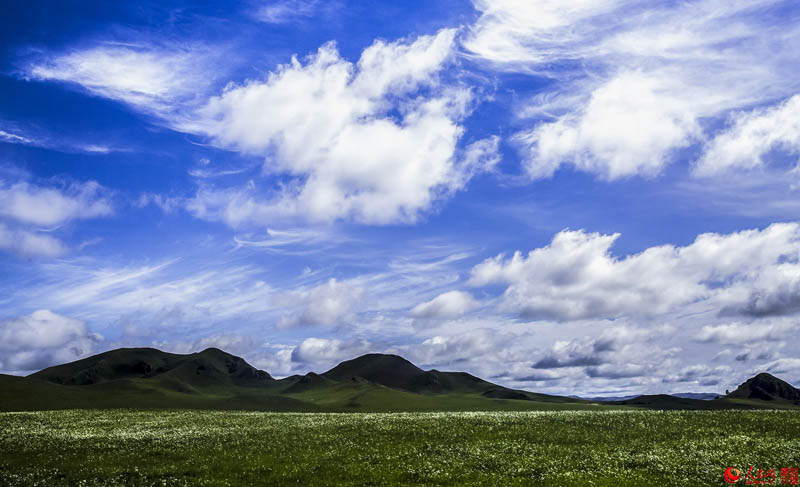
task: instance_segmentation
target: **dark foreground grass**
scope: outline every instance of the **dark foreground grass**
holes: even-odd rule
[[[116,485],[151,486],[212,485],[216,486],[429,485],[566,485],[624,486],[629,485],[725,485],[722,476],[725,467],[776,469],[800,465],[800,416],[797,412],[759,411],[620,411],[364,414],[314,414],[188,411],[77,410],[0,414],[0,486],[111,486]]]

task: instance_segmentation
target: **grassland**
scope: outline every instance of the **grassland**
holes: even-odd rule
[[[724,485],[722,474],[726,466],[766,468],[797,467],[800,463],[800,413],[788,411],[577,411],[366,414],[321,414],[203,411],[70,410],[0,414],[0,485],[19,486],[153,486],[401,485],[501,485],[615,486],[638,485]]]

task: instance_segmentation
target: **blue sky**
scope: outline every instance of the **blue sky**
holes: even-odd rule
[[[800,239],[797,156],[800,151],[800,9],[790,1],[765,0],[664,2],[609,0],[495,0],[364,2],[304,0],[256,0],[237,2],[85,2],[58,10],[45,1],[13,5],[0,34],[0,372],[19,374],[120,346],[152,346],[183,354],[216,345],[278,376],[324,369],[366,351],[398,353],[425,367],[465,370],[505,385],[544,392],[591,394],[645,392],[722,391],[763,370],[800,383],[797,315],[800,311]]]

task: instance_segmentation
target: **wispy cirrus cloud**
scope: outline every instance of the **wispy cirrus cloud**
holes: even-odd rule
[[[287,24],[307,21],[314,17],[324,14],[328,14],[342,7],[340,2],[333,0],[328,1],[314,0],[265,0],[259,2],[251,11],[251,16],[258,21],[270,24]]]
[[[112,144],[108,144],[100,142],[90,142],[80,141],[73,138],[67,138],[61,137],[51,134],[45,134],[38,130],[34,130],[27,128],[22,128],[16,124],[0,121],[0,132],[0,142],[24,145],[28,146],[37,147],[69,153],[77,153],[95,155],[104,155],[116,152],[124,152],[128,150]]]
[[[50,52],[36,57],[23,67],[23,75],[31,79],[70,83],[85,90],[94,95],[126,103],[138,109],[162,116],[176,116],[175,112],[186,108],[198,95],[207,91],[217,75],[210,75],[213,71],[208,69],[214,54],[205,46],[144,44],[110,41],[100,41],[84,47],[78,47],[61,52]]]
[[[500,159],[497,136],[462,144],[463,124],[475,101],[472,88],[447,78],[446,69],[454,64],[455,29],[441,29],[437,34],[390,42],[377,40],[362,51],[357,63],[341,57],[333,42],[326,43],[311,55],[277,67],[264,79],[252,79],[242,83],[230,83],[218,96],[210,96],[216,87],[207,76],[207,63],[196,48],[106,43],[47,56],[26,66],[25,74],[35,80],[72,82],[95,95],[117,100],[158,116],[165,125],[177,130],[206,137],[214,145],[245,154],[264,157],[263,177],[245,185],[225,185],[210,181],[207,167],[193,170],[200,184],[195,197],[184,202],[187,209],[198,218],[222,221],[234,227],[273,225],[300,218],[320,222],[347,220],[370,224],[411,223],[453,193],[464,188],[473,176],[492,169]],[[277,188],[273,182],[274,175],[285,179]]]

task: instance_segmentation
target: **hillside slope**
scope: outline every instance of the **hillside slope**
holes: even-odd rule
[[[768,374],[760,374],[746,382],[727,397],[711,401],[705,401],[667,396],[641,396],[624,401],[600,404],[590,401],[506,388],[463,372],[426,371],[397,355],[369,354],[346,361],[321,374],[297,375],[275,380],[266,372],[254,368],[243,359],[214,348],[191,354],[172,354],[149,348],[126,348],[106,352],[73,362],[48,368],[25,377],[0,375],[0,410],[7,411],[80,408],[197,409],[232,409],[272,411],[385,412],[416,411],[468,411],[636,408],[663,409],[800,408],[800,393],[794,387]]]
[[[215,348],[210,348],[201,352],[185,355],[168,353],[152,348],[121,348],[62,365],[47,368],[28,377],[64,385],[94,385],[124,379],[148,379],[157,378],[165,383],[183,384],[189,386],[256,385],[274,380],[268,373],[254,368],[243,359]]]
[[[725,397],[732,399],[756,399],[766,401],[784,400],[787,401],[800,401],[800,389],[796,388],[784,381],[767,373],[761,373],[744,382],[735,390]]]

